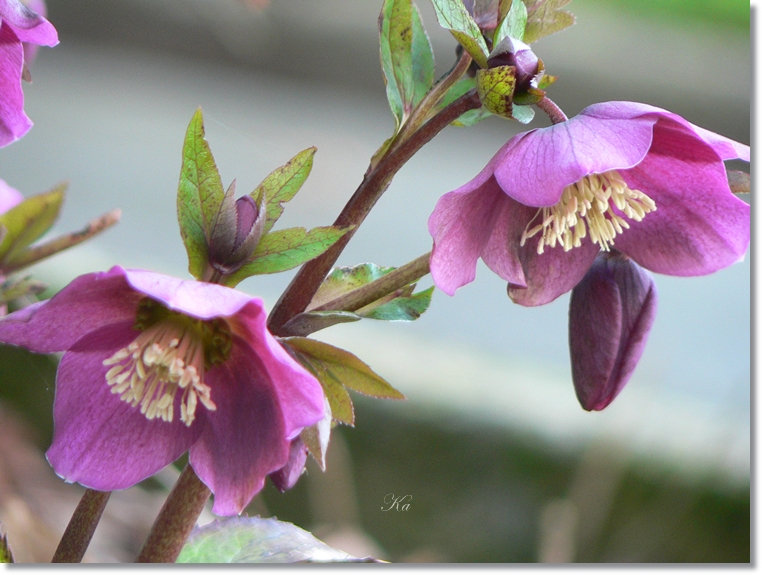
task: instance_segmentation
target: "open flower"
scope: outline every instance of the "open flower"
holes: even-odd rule
[[[23,78],[28,79],[27,60],[34,57],[34,45],[54,46],[59,42],[56,30],[44,17],[28,8],[18,0],[0,0],[0,148],[20,139],[31,128],[32,123],[24,111],[24,96],[21,83]],[[45,7],[42,2],[34,2],[37,7]]]
[[[177,279],[152,272],[114,267],[110,271],[80,276],[50,300],[25,308],[0,321],[0,341],[43,353],[65,351],[58,368],[54,409],[54,438],[46,456],[56,472],[66,480],[104,491],[129,487],[150,476],[189,450],[190,465],[215,495],[214,512],[220,515],[238,514],[263,486],[265,477],[288,463],[291,443],[302,429],[323,419],[323,394],[319,382],[294,361],[267,330],[262,300],[219,285]]]
[[[614,247],[648,270],[675,276],[692,276],[712,273],[742,259],[750,241],[750,207],[731,193],[723,160],[738,158],[749,161],[749,147],[701,128],[668,111],[634,102],[610,102],[591,105],[569,121],[523,133],[511,139],[472,181],[441,197],[427,224],[435,242],[430,267],[435,285],[449,294],[473,280],[479,257],[498,275],[509,282],[509,296],[517,303],[528,306],[545,304],[570,290],[582,279],[600,251]]]

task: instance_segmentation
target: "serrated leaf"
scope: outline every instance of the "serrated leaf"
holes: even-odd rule
[[[233,274],[225,278],[225,285],[233,286],[244,279],[253,275],[276,273],[289,270],[302,264],[322,254],[341,238],[350,228],[343,228],[328,226],[314,228],[308,231],[304,228],[289,228],[275,231],[263,236],[252,256],[251,260]]]
[[[229,517],[193,529],[178,558],[176,563],[288,563],[311,562],[323,563],[332,562],[377,562],[371,558],[358,558],[331,547],[316,538],[310,533],[290,523],[271,518],[249,517]]]
[[[572,1],[570,0],[524,0],[527,10],[527,23],[523,41],[528,44],[533,43],[542,38],[560,31],[574,24],[576,18],[569,12],[561,9]]]
[[[326,471],[326,459],[327,451],[330,439],[333,417],[328,397],[324,397],[324,405],[325,413],[323,419],[311,426],[304,428],[300,433],[300,438],[307,448],[308,451],[313,457],[320,467],[322,471]]]
[[[383,398],[404,399],[404,395],[394,388],[357,357],[346,351],[316,340],[300,337],[289,337],[282,340],[300,353],[307,356],[313,365],[322,364],[325,372],[349,389],[374,397]]]
[[[283,204],[291,200],[296,195],[311,172],[314,157],[317,147],[310,147],[300,152],[284,165],[270,173],[250,195],[259,206],[259,194],[265,194],[267,206],[267,217],[263,234],[267,234],[281,216],[284,210]]]
[[[525,4],[519,0],[510,3],[510,8],[504,16],[501,14],[501,19],[499,24],[494,33],[492,46],[495,47],[507,36],[521,40],[523,40],[528,18],[528,14]]]
[[[395,269],[394,267],[382,267],[372,263],[365,263],[350,267],[335,267],[320,286],[307,309],[313,309],[380,278]]]
[[[487,68],[487,55],[489,51],[480,29],[463,4],[461,0],[432,0],[438,20],[441,26],[449,30],[456,39],[471,56],[478,65],[483,68]]]
[[[184,142],[182,167],[178,187],[177,204],[178,218],[181,234],[189,259],[189,272],[198,279],[203,275],[208,263],[208,241],[225,195],[220,176],[205,135],[202,110],[198,108],[188,126]]]
[[[67,185],[62,184],[48,192],[36,195],[26,199],[6,212],[0,215],[0,227],[5,228],[5,234],[0,245],[0,267],[7,262],[47,232],[58,217],[66,191]]]
[[[431,288],[409,296],[403,297],[397,297],[382,305],[375,307],[368,311],[358,310],[358,315],[371,319],[391,321],[413,321],[419,318],[429,307],[434,289],[432,286]]]

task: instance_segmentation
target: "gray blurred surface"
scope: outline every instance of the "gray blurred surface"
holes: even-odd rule
[[[251,12],[235,1],[186,0],[101,2],[85,0],[75,3],[50,1],[50,19],[60,28],[62,44],[42,51],[32,71],[34,83],[26,87],[27,111],[36,125],[24,139],[0,151],[0,177],[27,195],[44,191],[63,179],[72,183],[64,213],[54,232],[80,228],[85,221],[116,206],[123,209],[122,223],[99,239],[38,267],[38,276],[62,285],[80,273],[118,265],[147,268],[186,277],[186,260],[175,217],[175,198],[184,130],[197,105],[203,106],[208,137],[225,185],[236,177],[240,193],[252,189],[272,170],[309,145],[318,146],[313,173],[298,197],[290,204],[278,226],[329,224],[361,179],[370,156],[391,132],[392,120],[385,101],[376,45],[377,2],[346,0],[275,0],[267,12]],[[672,464],[743,481],[748,479],[750,447],[750,259],[707,278],[657,278],[660,309],[640,366],[623,394],[602,414],[583,413],[574,396],[568,363],[566,320],[568,296],[540,309],[524,309],[509,303],[503,282],[480,264],[476,281],[451,298],[436,292],[431,310],[415,324],[338,326],[319,335],[356,353],[411,398],[401,410],[419,418],[433,412],[530,429],[563,446],[580,447],[592,440],[611,441]],[[571,115],[597,100],[634,99],[665,107],[702,126],[749,143],[750,78],[749,40],[720,29],[670,28],[598,9],[598,5],[578,0],[571,5],[580,23],[566,32],[540,41],[534,48],[558,79],[549,94]],[[428,145],[402,170],[339,261],[342,266],[366,261],[397,266],[431,249],[425,222],[439,196],[471,179],[506,140],[525,127],[492,118],[471,129],[449,128]],[[437,29],[430,6],[420,2],[442,72],[450,65],[455,48],[449,34]],[[240,286],[273,304],[293,274],[249,279]]]

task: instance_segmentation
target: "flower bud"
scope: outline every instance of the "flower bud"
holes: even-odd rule
[[[528,45],[517,39],[506,35],[493,50],[488,59],[488,67],[493,68],[501,66],[511,66],[515,68],[515,76],[516,82],[515,91],[518,93],[526,92],[531,86],[531,82],[540,70],[539,59]]]
[[[613,250],[599,255],[590,269],[571,294],[569,316],[569,339],[573,381],[577,397],[585,410],[602,410],[612,402],[630,378],[642,354],[655,317],[657,300],[654,282],[650,274],[625,256]]]
[[[259,206],[250,195],[243,196],[234,201],[235,191],[235,182],[234,180],[225,196],[212,231],[209,243],[209,262],[213,268],[223,274],[228,274],[232,273],[242,266],[250,257],[256,248],[262,235],[266,218],[266,205],[263,197]]]
[[[271,480],[277,489],[284,492],[292,488],[304,472],[308,452],[306,447],[301,438],[299,437],[291,441],[289,458],[285,466],[269,475]]]

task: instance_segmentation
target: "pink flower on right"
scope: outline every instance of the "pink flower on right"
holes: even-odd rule
[[[508,282],[509,297],[525,307],[546,304],[579,285],[600,252],[618,252],[649,271],[677,276],[694,276],[712,273],[743,259],[750,240],[750,206],[731,193],[723,161],[733,159],[750,160],[749,147],[694,125],[674,113],[645,104],[630,102],[608,102],[591,105],[568,121],[514,136],[473,180],[440,198],[427,224],[435,242],[430,265],[435,285],[449,295],[475,278],[477,260],[481,257],[488,267]],[[617,381],[615,387],[620,390],[625,381]]]

